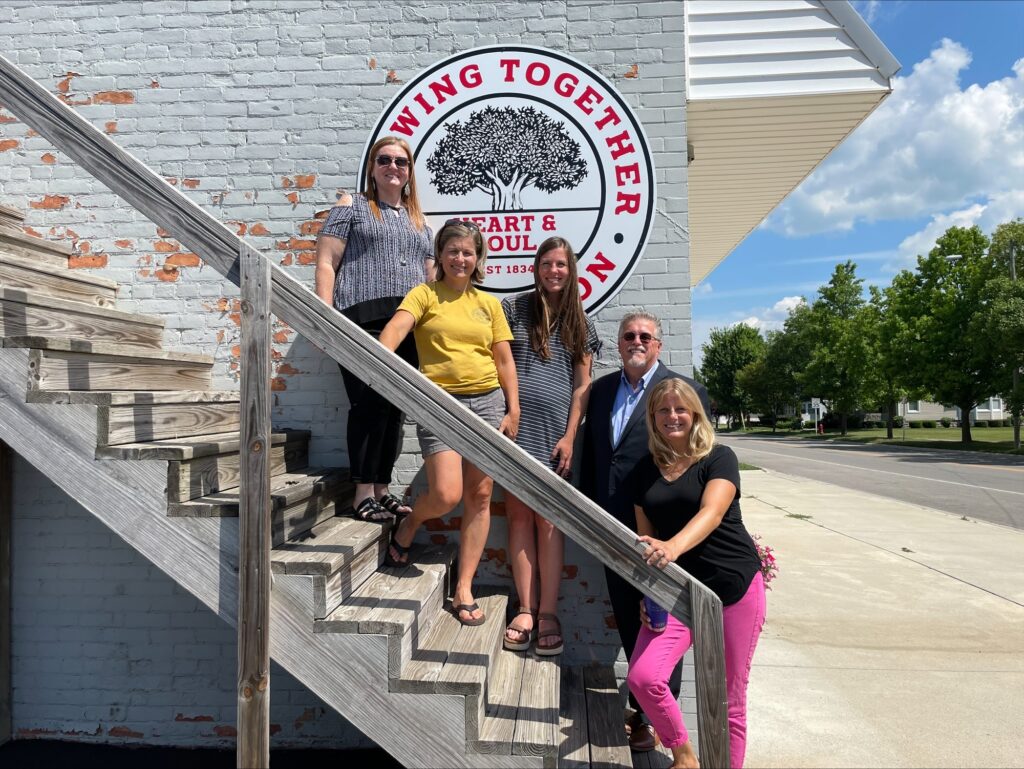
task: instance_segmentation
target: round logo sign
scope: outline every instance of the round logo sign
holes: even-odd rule
[[[485,289],[499,295],[533,290],[533,262],[538,246],[551,235],[565,238],[577,253],[580,294],[586,311],[594,313],[616,294],[639,260],[651,230],[655,198],[654,168],[646,137],[633,111],[608,81],[579,61],[560,53],[529,46],[494,46],[470,50],[437,63],[407,84],[383,113],[367,143],[358,179],[364,179],[369,149],[383,135],[405,138],[414,152],[416,177],[423,210],[435,231],[451,217],[476,221],[488,243]]]

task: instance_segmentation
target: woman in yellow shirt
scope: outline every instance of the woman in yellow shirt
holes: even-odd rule
[[[422,373],[472,411],[513,440],[517,433],[520,413],[516,372],[510,344],[513,337],[499,301],[474,286],[483,282],[487,245],[476,223],[454,219],[445,223],[435,238],[436,281],[412,288],[380,335],[381,344],[394,351],[411,331],[414,336]],[[481,625],[485,618],[473,597],[472,583],[488,537],[493,480],[420,425],[417,431],[427,473],[428,491],[416,500],[412,513],[394,528],[385,563],[396,568],[410,563],[409,551],[416,532],[425,521],[445,516],[462,500],[463,508],[458,572],[452,607],[463,625]]]

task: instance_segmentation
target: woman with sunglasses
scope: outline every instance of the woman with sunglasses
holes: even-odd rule
[[[417,194],[411,149],[404,140],[389,135],[378,140],[370,150],[363,192],[355,195],[344,194],[332,209],[318,237],[315,282],[317,295],[373,336],[378,337],[408,291],[426,279],[433,262],[432,233],[423,216]],[[352,481],[356,484],[353,505],[357,518],[380,522],[411,511],[389,489],[393,468],[402,446],[404,414],[343,366],[341,371],[350,406],[347,427],[347,442]],[[415,346],[410,342],[399,347],[397,353],[413,366],[417,365]]]
[[[594,325],[584,312],[579,294],[575,255],[569,242],[559,237],[550,237],[541,244],[533,261],[534,291],[507,298],[501,302],[514,336],[512,344],[522,408],[517,444],[544,465],[565,478],[570,476],[575,438],[587,406],[591,382],[591,363],[601,344]],[[544,657],[560,654],[564,646],[557,608],[564,558],[564,536],[556,527],[506,490],[505,503],[509,532],[509,556],[520,607],[505,632],[504,648],[514,651],[526,651],[536,634],[536,653]]]
[[[633,477],[633,494],[638,540],[646,546],[642,558],[650,565],[663,569],[673,561],[721,598],[725,658],[731,767],[743,767],[746,742],[746,695],[752,659],[765,617],[765,592],[760,557],[741,517],[739,464],[733,449],[715,443],[715,434],[695,389],[680,378],[666,378],[653,387],[645,407],[650,454],[637,465]],[[672,751],[674,768],[692,768],[699,766],[677,703],[670,690],[668,679],[692,642],[690,630],[672,616],[652,618],[643,600],[636,606],[643,624],[630,658],[626,682],[650,720],[663,745]]]
[[[514,439],[518,428],[520,410],[515,366],[510,347],[512,335],[499,302],[473,285],[482,283],[485,275],[486,243],[476,223],[456,219],[447,221],[435,237],[436,281],[412,289],[380,336],[381,343],[394,351],[413,333],[422,373],[489,424]],[[428,491],[417,499],[410,515],[400,521],[393,532],[385,562],[390,568],[411,564],[410,549],[417,530],[425,521],[445,516],[462,500],[463,510],[457,582],[453,594],[453,611],[463,625],[480,626],[486,619],[473,597],[472,584],[488,537],[493,480],[443,442],[443,438],[420,426],[417,431],[427,475]]]

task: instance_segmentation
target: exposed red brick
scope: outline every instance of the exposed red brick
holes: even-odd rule
[[[377,66],[377,62],[375,58],[371,57],[368,62],[369,67],[370,68],[368,69],[375,70]]]
[[[271,391],[283,391],[287,390],[287,384],[282,378],[278,377],[271,378]]]
[[[211,722],[215,719],[209,715],[187,716],[179,712],[175,717],[175,722]]]
[[[41,157],[42,162],[49,165],[56,164],[57,160],[56,156],[51,153],[44,153]]]
[[[613,613],[611,614],[605,614],[603,618],[605,624],[607,628],[612,629],[617,629],[617,623]]]
[[[81,255],[73,255],[69,256],[68,263],[69,268],[73,269],[82,268],[102,268],[107,266],[108,258],[106,254],[101,254]]]
[[[269,726],[269,733],[271,736],[278,733],[282,731],[282,728],[280,724],[271,723]]]
[[[182,179],[182,186],[189,189],[197,189],[200,185],[200,179],[188,178],[186,179]]]
[[[219,329],[216,334],[216,340],[218,343],[222,343],[226,336],[224,329]]]
[[[578,565],[565,564],[563,567],[563,572],[564,578],[569,579],[575,579],[578,574]]]
[[[216,735],[222,737],[237,737],[237,730],[234,726],[226,725],[215,726],[213,730]]]
[[[295,175],[295,184],[298,189],[309,189],[314,186],[316,178],[316,174],[309,174],[305,175]]]
[[[0,110],[0,124],[9,124],[17,122],[17,118],[4,114]]]
[[[291,266],[294,262],[294,258],[293,254],[289,253],[282,258],[281,263],[282,266]]]
[[[80,76],[78,72],[67,71],[64,79],[58,82],[56,88],[58,92],[65,95],[69,92],[71,80],[76,77]]]
[[[231,347],[230,352],[231,355],[239,359],[241,355],[241,349],[240,345],[235,345]]]
[[[505,564],[507,561],[507,554],[505,548],[485,548],[484,552],[486,556],[487,560],[500,564]]]
[[[134,241],[129,239],[119,239],[114,241],[115,245],[120,248],[128,249],[134,247]]]
[[[236,233],[240,238],[246,235],[248,229],[248,225],[246,223],[232,220],[225,223],[229,225],[234,225],[236,228]]]
[[[154,242],[154,249],[159,253],[172,253],[178,251],[181,245],[174,241],[159,240]]]
[[[28,729],[24,728],[19,728],[16,733],[19,738],[24,739],[29,739],[57,734],[59,733],[55,730],[39,728]]]
[[[319,211],[314,214],[314,219],[320,221],[326,220],[330,213],[330,208]],[[341,194],[342,190],[338,192]]]
[[[144,737],[143,733],[134,731],[128,727],[122,726],[116,726],[109,729],[108,734],[110,736],[121,737],[140,738]]]
[[[142,278],[146,278],[151,277],[152,271],[148,269],[140,269],[137,274]]]
[[[275,349],[271,349],[271,361],[278,361],[283,357],[283,353]]]
[[[298,253],[298,263],[301,265],[311,265],[316,263],[316,256],[315,252],[309,251]]]
[[[283,362],[277,368],[277,374],[286,376],[290,375],[301,374],[302,372],[287,362]]]
[[[399,84],[403,82],[397,75],[395,70],[388,70],[386,77],[386,84]]]
[[[91,243],[88,241],[78,241],[76,245],[79,250],[81,254],[87,254],[91,252]]]
[[[22,228],[24,233],[33,237],[42,238],[45,237],[40,233],[32,228],[27,226],[23,226]]]
[[[145,254],[138,257],[137,263],[142,266],[147,266],[152,265],[153,261],[153,255],[149,254]]]
[[[180,276],[180,274],[177,268],[165,265],[162,269],[156,270],[154,274],[160,280],[164,282],[176,282]]]
[[[20,146],[20,142],[15,139],[7,139],[3,140],[0,140],[0,152],[8,151],[17,147]]]
[[[293,208],[297,206],[300,201],[300,197],[297,192],[287,193],[286,198],[293,204]]]
[[[315,248],[315,240],[293,238],[286,240],[277,242],[276,247],[280,250],[290,250],[294,251],[307,250],[311,250]]]
[[[624,74],[623,77],[629,79],[634,79],[638,78],[639,74],[639,69],[638,64],[632,64]]]
[[[450,516],[447,520],[441,518],[428,520],[423,524],[428,531],[460,531],[462,516]]]
[[[158,226],[156,230],[158,237],[167,238],[171,236],[171,233]]]
[[[288,188],[295,186],[293,182],[289,177],[285,176],[282,179],[282,188]]]
[[[166,181],[173,186],[177,186],[178,182],[178,181],[177,177],[165,177]]]
[[[202,263],[200,258],[195,253],[181,252],[170,254],[164,265],[165,269],[169,266],[182,267],[199,267]]]
[[[305,708],[302,714],[297,717],[294,722],[294,728],[298,730],[302,727],[303,723],[315,721],[316,713],[314,708]]]
[[[228,315],[229,320],[231,320],[236,326],[241,327],[241,316],[240,312],[233,312]]]
[[[305,235],[317,235],[320,231],[323,225],[323,221],[311,220],[312,221],[307,221],[300,224],[300,234]]]
[[[255,223],[250,226],[249,230],[249,234],[255,236],[268,236],[271,234],[264,224],[260,223]]]
[[[30,201],[30,207],[34,209],[46,209],[51,210],[60,209],[67,205],[70,201],[69,196],[53,195],[45,195],[41,200],[35,201]]]
[[[135,98],[133,93],[125,91],[107,91],[97,93],[93,96],[92,100],[94,104],[129,104],[134,103]]]
[[[158,81],[154,79],[155,80],[152,80],[149,87],[152,88],[159,88],[160,86]]]
[[[118,129],[117,121],[109,121],[105,123],[105,132],[108,134],[116,133]]]
[[[287,331],[277,331],[273,333],[272,339],[276,343],[283,344],[289,342],[289,335]]]

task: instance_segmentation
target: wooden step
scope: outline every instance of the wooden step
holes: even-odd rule
[[[24,218],[24,214],[20,211],[16,209],[0,204],[0,226],[16,229],[20,231]]]
[[[313,619],[324,619],[367,580],[382,564],[386,550],[391,526],[345,517],[334,517],[315,527],[296,540],[287,542],[271,552],[271,571],[276,574],[311,577],[313,597]]]
[[[233,453],[237,453],[240,448],[240,437],[237,431],[219,434],[160,441],[144,442],[99,448],[96,453],[98,458],[105,458],[131,460],[159,460],[184,461]],[[311,433],[305,430],[282,430],[271,433],[270,442],[272,446],[308,439]]]
[[[215,390],[197,391],[193,390],[153,391],[98,391],[54,390],[33,392],[28,402],[34,403],[94,405],[99,406],[151,406],[169,404],[239,402],[239,392],[234,390]],[[307,436],[309,431],[295,431]]]
[[[116,282],[81,271],[76,271],[49,263],[10,254],[0,253],[0,287],[26,290],[88,305],[103,307],[114,307],[118,286]]]
[[[0,339],[4,347],[30,348],[29,392],[36,390],[99,390],[209,390],[213,358],[205,355],[141,349],[105,343],[47,337],[10,337]]]
[[[589,665],[580,667],[566,667],[561,670],[560,722],[561,740],[558,753],[558,766],[573,769],[589,769],[593,766],[626,769],[633,767],[633,755],[629,748],[624,728],[625,699],[620,693],[612,666]]]
[[[561,739],[559,733],[560,657],[540,657],[533,652],[521,653],[502,649],[498,654],[488,686],[484,720],[480,732],[480,738],[472,745],[477,752],[507,755],[540,756],[551,759],[544,764],[554,766]]]
[[[237,449],[229,452],[170,462],[168,470],[168,499],[172,502],[182,502],[217,492],[237,488],[240,482],[240,455]],[[298,472],[308,466],[308,432],[300,438],[272,445],[270,451],[271,476]]]
[[[41,337],[82,339],[97,343],[107,343],[151,349],[161,348],[164,322],[161,318],[139,315],[105,307],[94,306],[24,290],[0,287],[0,337]]]
[[[298,537],[329,518],[350,510],[354,486],[350,483],[348,469],[310,469],[302,472],[282,474],[273,478],[271,489],[272,543],[275,547]],[[239,495],[236,490],[216,493],[185,502],[168,504],[168,515],[174,517],[238,517]]]
[[[388,636],[388,677],[391,684],[398,682],[418,646],[444,614],[443,608],[448,589],[450,571],[457,552],[456,545],[451,544],[442,546],[415,547],[415,563],[400,569],[382,568],[371,575],[325,618],[314,623],[314,631],[320,633],[368,633]]]
[[[151,405],[99,406],[97,413],[97,446],[103,446],[216,434],[239,428],[240,412],[239,401],[228,402],[202,403],[198,402]]]
[[[48,263],[58,267],[68,267],[68,257],[74,253],[74,249],[61,243],[49,241],[27,235],[20,231],[5,229],[0,229],[0,253],[9,254]]]

